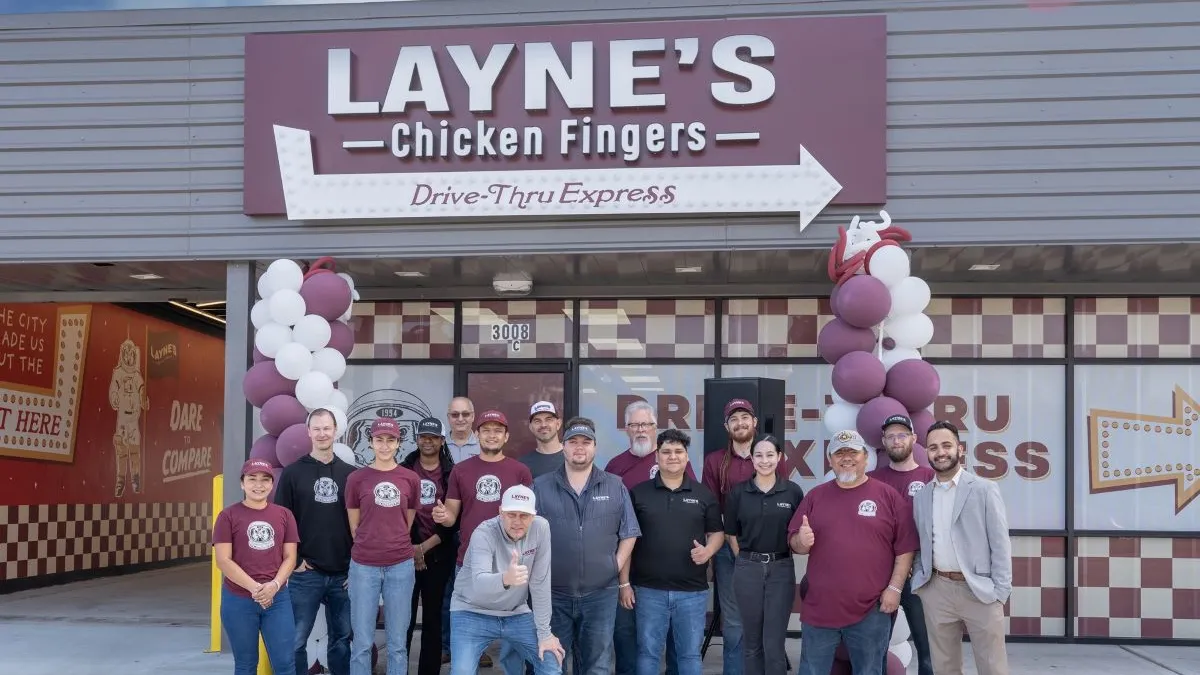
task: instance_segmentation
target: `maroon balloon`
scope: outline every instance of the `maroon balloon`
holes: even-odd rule
[[[834,318],[821,329],[817,340],[818,354],[828,363],[835,364],[847,354],[856,351],[870,352],[876,345],[876,336],[871,329],[854,327],[839,318]]]
[[[830,311],[837,317],[837,300],[841,287],[840,285],[835,285],[832,290],[829,297]]]
[[[862,404],[881,394],[888,377],[883,365],[875,356],[865,351],[853,351],[840,358],[834,366],[832,374],[832,385],[837,394],[849,403]]]
[[[248,370],[243,381],[243,392],[247,400],[255,407],[261,408],[270,398],[280,395],[294,395],[296,382],[283,377],[278,371],[273,360],[269,360],[254,364]]]
[[[278,438],[274,435],[266,434],[255,440],[250,450],[249,459],[260,459],[268,462],[274,467],[281,467],[282,465],[278,458],[276,450]]]
[[[340,352],[344,357],[349,358],[354,346],[354,337],[352,329],[346,324],[335,320],[330,322],[331,335],[328,346]]]
[[[894,349],[896,345],[894,339],[890,337],[885,337],[882,342],[882,345],[885,350],[890,350]]]
[[[306,424],[301,423],[290,426],[279,435],[276,449],[277,456],[281,465],[285,467],[293,463],[311,452],[312,444],[309,438]]]
[[[878,396],[863,404],[858,413],[856,426],[858,431],[868,445],[875,448],[882,447],[882,423],[889,417],[893,415],[906,415],[907,411],[903,405],[894,399],[884,396]]]
[[[920,443],[914,443],[913,450],[913,456],[918,465],[923,466],[928,468],[932,468],[928,458],[927,449]]]
[[[252,354],[252,363],[259,363],[265,361],[270,359],[260,352],[257,347],[254,347]]]
[[[909,410],[923,409],[933,404],[939,392],[940,386],[940,378],[935,367],[922,359],[906,359],[895,364],[886,374],[886,385],[884,391],[886,395],[899,401]]]
[[[306,422],[307,410],[293,395],[280,395],[271,398],[263,405],[260,414],[260,420],[263,427],[268,433],[277,436],[283,433],[288,427]]]
[[[886,670],[886,675],[905,675],[906,669],[903,663],[895,653],[890,651],[886,652],[887,657]]]
[[[934,422],[934,417],[931,411],[926,409],[915,412],[910,412],[909,415],[913,422],[914,430],[917,437],[917,442],[923,446],[925,445],[926,441],[927,432],[929,428]]]
[[[858,275],[848,280],[839,291],[837,299],[838,305],[834,310],[836,315],[851,325],[861,328],[871,328],[887,317],[891,307],[891,298],[889,290],[884,283],[869,275]]]
[[[319,315],[330,321],[336,321],[352,304],[352,292],[348,283],[336,274],[328,273],[314,275],[305,280],[299,292],[305,301],[307,313]]]

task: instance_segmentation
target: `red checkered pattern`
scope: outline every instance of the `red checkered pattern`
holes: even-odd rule
[[[773,299],[733,299],[726,301],[722,325],[724,338],[723,356],[733,358],[801,358],[817,356],[817,337],[820,329],[833,318],[827,298],[777,298]]]
[[[561,359],[570,357],[573,338],[571,302],[559,300],[520,300],[512,301],[490,300],[484,301],[464,302],[462,306],[462,354],[463,358],[518,359]],[[513,340],[512,335],[517,335],[519,339]]]
[[[1080,637],[1200,639],[1200,539],[1134,538],[1082,538],[1077,541],[1076,574],[1077,591],[1076,631]]]
[[[0,548],[0,581],[67,572],[172,560],[209,555],[211,509],[209,503],[144,503],[140,504],[93,504],[0,506],[0,532],[5,533]]]
[[[1065,298],[934,298],[925,312],[934,324],[933,340],[921,350],[923,357],[944,358],[1065,358]]]
[[[355,346],[349,358],[362,359],[449,359],[454,357],[454,302],[362,302],[354,304],[350,326],[354,330]]]
[[[715,302],[711,300],[594,300],[581,302],[582,320],[580,354],[582,358],[710,358],[714,356],[715,328]]]
[[[1075,356],[1083,358],[1200,358],[1200,297],[1140,297],[1136,298],[1076,298],[1074,308]]]

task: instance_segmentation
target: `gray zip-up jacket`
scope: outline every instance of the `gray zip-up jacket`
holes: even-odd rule
[[[530,612],[530,599],[538,642],[551,638],[550,620],[551,614],[550,582],[551,566],[550,528],[546,520],[540,516],[534,517],[523,539],[514,542],[505,532],[499,516],[484,521],[473,531],[461,570],[457,574],[450,606],[450,611],[469,611],[492,616],[507,617]],[[511,563],[513,552],[520,552],[522,564],[530,568],[528,584],[505,588],[502,578]]]

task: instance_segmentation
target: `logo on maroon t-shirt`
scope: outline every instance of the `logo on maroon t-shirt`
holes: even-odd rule
[[[268,523],[264,521],[252,521],[247,528],[248,545],[255,550],[269,550],[275,546],[275,533],[273,527]]]
[[[436,486],[434,482],[428,479],[421,479],[420,486],[420,501],[421,505],[425,506],[434,504],[436,500]]]
[[[397,486],[390,482],[385,481],[376,485],[374,489],[374,496],[376,505],[383,507],[397,507],[400,503],[401,493]]]
[[[494,502],[499,500],[501,496],[501,481],[495,476],[490,474],[482,476],[477,480],[476,487],[476,500],[482,502]]]
[[[918,481],[914,481],[909,483],[908,490],[908,497],[914,497],[924,487],[925,483]]]
[[[859,504],[858,511],[858,516],[869,517],[876,517],[877,507],[876,503],[872,500],[864,500]]]

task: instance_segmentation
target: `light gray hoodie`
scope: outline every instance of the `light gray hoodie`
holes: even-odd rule
[[[472,534],[462,567],[457,574],[450,606],[450,611],[470,611],[491,616],[508,617],[530,612],[530,598],[538,642],[551,637],[550,621],[551,613],[550,583],[551,557],[549,522],[540,516],[535,516],[523,539],[513,541],[502,528],[501,516],[483,521]],[[502,579],[512,560],[513,553],[518,551],[521,556],[521,563],[529,568],[529,580],[527,584],[505,588]]]

